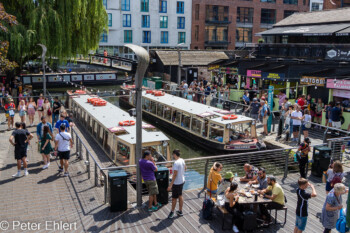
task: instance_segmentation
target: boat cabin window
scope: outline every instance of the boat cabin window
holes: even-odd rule
[[[207,119],[205,119],[203,125],[202,132],[202,136],[206,138],[207,138],[208,134],[208,130],[209,124]]]
[[[172,109],[170,107],[166,106],[164,108],[164,118],[169,121],[171,121],[171,117]]]
[[[143,98],[142,97],[142,101],[143,105],[142,105],[144,110],[149,111],[150,111],[150,100]]]
[[[219,142],[223,142],[224,128],[223,126],[218,125],[214,124],[210,124],[210,128],[209,137],[210,139],[215,140]]]
[[[178,124],[176,125],[180,125],[181,121],[181,115],[182,113],[176,110],[174,110],[173,113],[173,123]]]
[[[151,113],[156,114],[156,103],[152,101],[150,103],[151,108],[150,106],[150,109]]]
[[[152,156],[155,160],[157,162],[162,162],[167,161],[167,143],[164,144],[151,146],[144,147],[142,150],[142,154],[147,150],[151,152]]]
[[[117,145],[117,156],[116,158],[121,164],[125,165],[129,165],[130,153],[130,147],[120,142],[118,142]]]
[[[163,111],[164,105],[159,103],[157,105],[157,115],[161,117],[162,119],[163,117]]]
[[[193,116],[192,121],[191,129],[194,133],[199,134],[201,133],[202,123],[201,119],[200,121],[199,118],[194,117]]]
[[[231,125],[229,131],[229,135],[230,141],[243,139],[247,139],[251,138],[251,131],[250,133],[251,126],[251,122],[247,123],[245,123],[239,124]]]
[[[186,129],[190,129],[190,125],[191,117],[189,114],[183,113],[182,117],[181,126],[185,128]]]

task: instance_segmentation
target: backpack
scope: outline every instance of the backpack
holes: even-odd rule
[[[335,174],[335,175],[331,181],[330,184],[332,188],[333,188],[335,184],[343,182],[342,181],[342,180],[340,176],[340,175]]]
[[[340,214],[339,218],[336,223],[336,230],[341,233],[344,233],[349,231],[349,229],[346,225],[346,216],[344,216],[343,211],[343,209],[340,210]]]
[[[203,212],[202,214],[204,219],[207,220],[211,220],[212,218],[212,213],[214,206],[215,205],[213,200],[210,198],[206,199],[205,199],[203,203]]]
[[[269,106],[267,106],[267,116],[270,116],[271,115],[271,111]]]

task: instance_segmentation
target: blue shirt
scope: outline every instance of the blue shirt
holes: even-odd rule
[[[47,121],[44,125],[41,121],[37,126],[37,132],[36,132],[39,137],[40,137],[40,139],[43,134],[43,129],[46,124],[49,128],[51,133],[52,131],[52,125],[48,122]]]
[[[261,116],[264,117],[265,115],[265,111],[267,111],[267,106],[265,105],[267,104],[263,105],[261,112]]]
[[[65,124],[66,128],[65,131],[67,132],[69,129],[69,122],[66,120],[60,121],[62,120],[58,120],[55,125],[55,129],[56,127],[59,131],[60,127],[60,125],[63,124]]]
[[[334,122],[338,122],[340,121],[341,109],[337,107],[333,107],[331,110],[331,120]]]

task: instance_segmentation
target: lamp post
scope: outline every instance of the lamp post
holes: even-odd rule
[[[46,46],[42,44],[38,44],[41,48],[42,46],[42,60],[43,76],[43,86],[44,96],[46,96],[46,83],[45,68],[45,56],[47,51],[47,47]]]
[[[142,47],[132,44],[128,44],[124,46],[132,50],[135,54],[137,58],[138,62],[137,68],[135,76],[136,98],[136,144],[135,159],[137,167],[137,181],[136,185],[137,197],[137,205],[138,207],[142,206],[142,182],[139,164],[139,160],[141,159],[142,147],[142,110],[141,106],[142,88],[142,80],[149,64],[149,53]]]
[[[183,43],[179,43],[181,44],[177,44],[178,58],[178,76],[177,81],[178,87],[180,86],[181,82],[181,59],[180,46],[186,45]]]

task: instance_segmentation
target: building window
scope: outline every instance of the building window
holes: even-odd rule
[[[298,5],[298,0],[283,0],[283,3],[286,4]]]
[[[178,35],[178,41],[179,45],[181,43],[186,43],[186,33],[184,32],[179,32]]]
[[[206,26],[205,30],[206,32],[206,36],[205,41],[208,42],[227,42],[228,40],[228,27],[226,26]]]
[[[261,9],[261,24],[275,24],[276,20],[276,10],[274,9]]]
[[[145,28],[149,28],[150,26],[150,16],[148,15],[142,15],[142,27]]]
[[[185,29],[185,17],[178,17],[177,22],[177,29]]]
[[[130,0],[122,0],[121,6],[121,10],[124,11],[130,11]]]
[[[104,42],[104,43],[108,42],[108,36],[106,31],[105,31],[101,34],[100,38],[100,42]]]
[[[131,27],[131,14],[123,14],[123,27]]]
[[[106,9],[107,9],[107,0],[103,0],[103,4]]]
[[[142,42],[145,43],[151,43],[151,31],[143,31],[143,38]]]
[[[236,42],[238,42],[251,43],[252,41],[252,28],[237,28],[236,31]]]
[[[141,11],[144,12],[149,12],[149,0],[141,0]]]
[[[201,5],[197,4],[195,6],[195,20],[199,20],[199,14],[200,6]]]
[[[239,7],[237,9],[237,23],[253,23],[254,8]]]
[[[224,6],[210,5],[206,5],[206,21],[209,22],[228,22],[229,20],[228,16],[229,8],[230,7]]]
[[[313,2],[311,6],[311,11],[317,11],[322,10],[322,3],[319,3]]]
[[[132,43],[132,30],[124,30],[124,43]]]
[[[183,14],[184,12],[184,2],[182,1],[177,1],[177,13],[179,13]]]
[[[296,11],[285,10],[284,13],[284,18],[286,18],[295,13]]]
[[[276,3],[276,0],[260,0],[260,2],[274,3]]]
[[[112,14],[110,13],[108,13],[108,26],[111,27],[112,25]]]
[[[168,28],[168,16],[160,16],[160,28]]]
[[[167,1],[165,0],[160,0],[159,3],[159,12],[162,13],[167,13]]]
[[[195,40],[198,41],[199,39],[199,25],[196,25],[195,28]]]
[[[161,43],[168,43],[168,32],[166,31],[162,31],[161,34]]]

